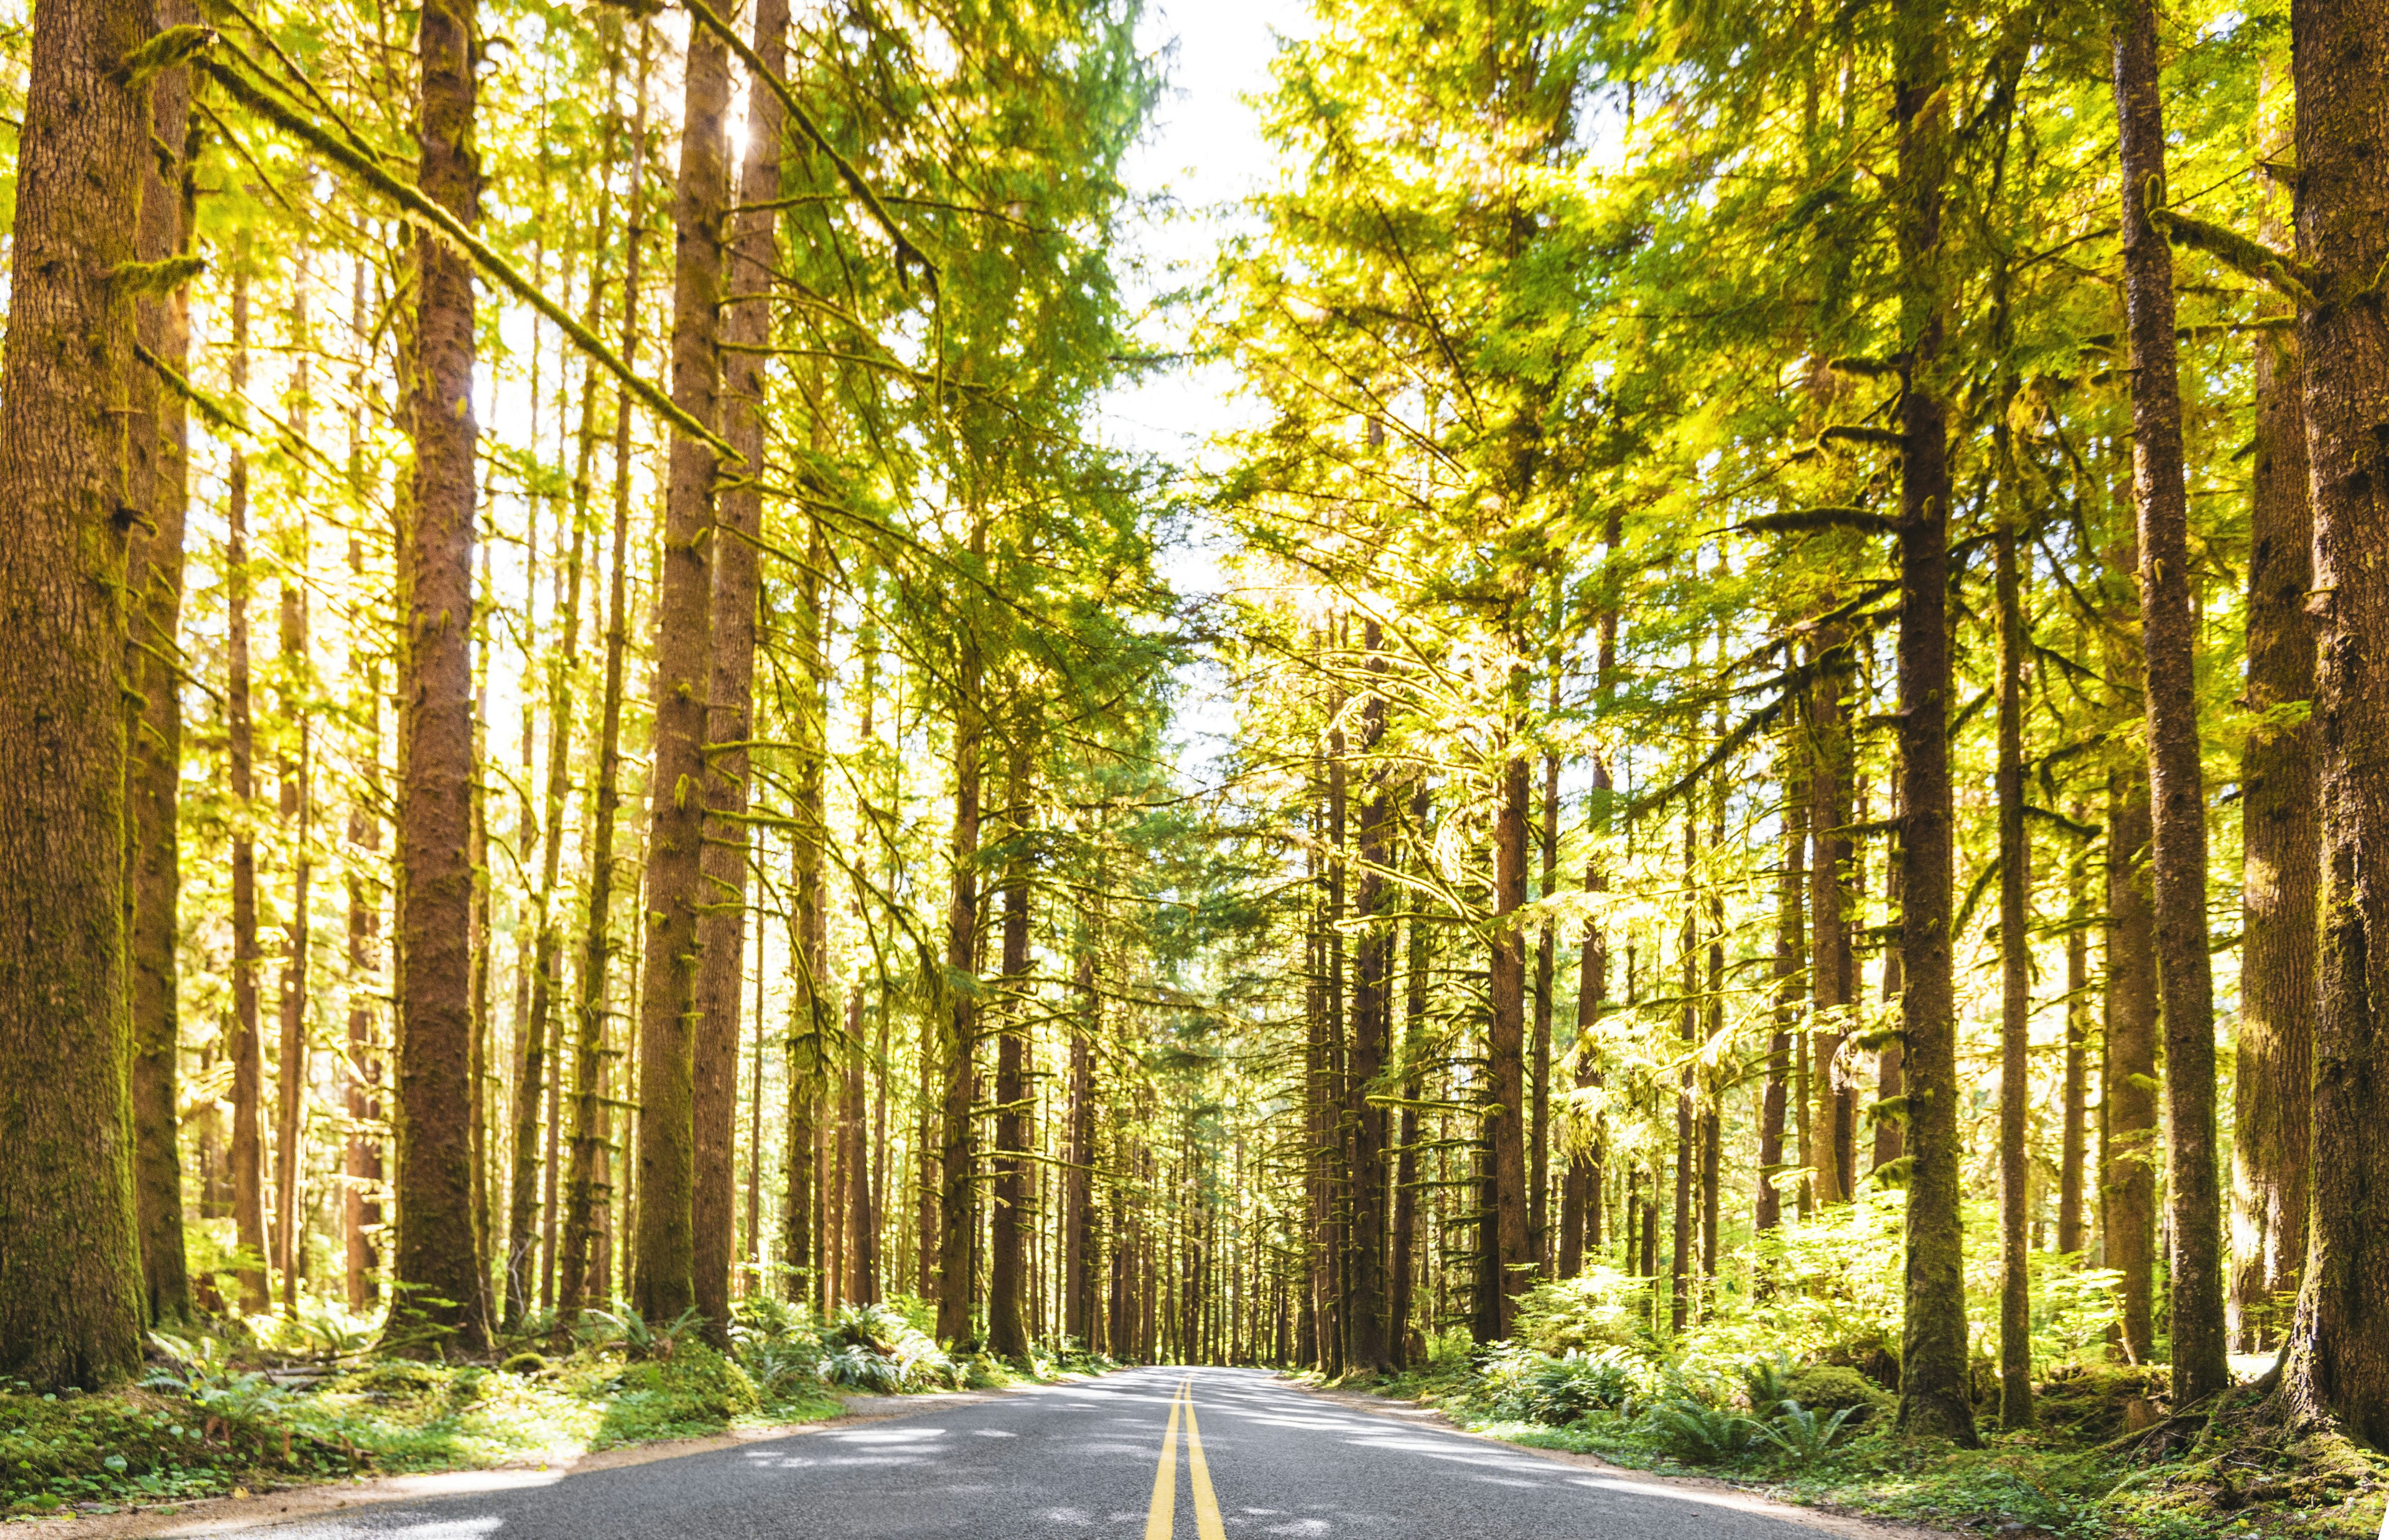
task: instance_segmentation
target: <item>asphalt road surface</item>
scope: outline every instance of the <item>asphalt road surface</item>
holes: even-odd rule
[[[1224,1536],[1367,1537],[1383,1540],[1817,1540],[1817,1532],[1706,1492],[1569,1464],[1310,1397],[1257,1370],[1146,1368],[964,1405],[933,1406],[898,1418],[565,1478],[552,1484],[352,1508],[249,1532],[285,1540],[855,1540],[890,1535],[1002,1540],[1110,1536],[1127,1540],[1224,1540]]]

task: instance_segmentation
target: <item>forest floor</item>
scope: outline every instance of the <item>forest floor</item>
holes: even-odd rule
[[[1688,1430],[1652,1411],[1596,1411],[1559,1425],[1496,1415],[1481,1375],[1465,1364],[1448,1361],[1388,1379],[1302,1377],[1316,1392],[1375,1409],[1403,1408],[1478,1436],[1675,1478],[1693,1478],[1832,1514],[1950,1531],[1990,1532],[2003,1540],[2184,1540],[2213,1536],[2269,1540],[2389,1540],[2389,1460],[2332,1436],[2283,1441],[2249,1429],[2244,1410],[2228,1432],[2211,1431],[2154,1453],[2133,1452],[2099,1416],[2083,1416],[2082,1396],[2059,1381],[2044,1403],[2053,1414],[2041,1428],[2011,1433],[1992,1431],[1997,1418],[1985,1408],[1981,1448],[1897,1438],[1884,1426],[1854,1425],[1841,1437],[1795,1450],[1757,1433],[1752,1418],[1738,1437],[1720,1415],[1705,1430]]]

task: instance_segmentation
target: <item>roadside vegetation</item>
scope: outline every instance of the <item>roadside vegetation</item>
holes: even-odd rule
[[[740,1302],[724,1349],[708,1343],[692,1312],[670,1322],[648,1322],[626,1303],[583,1313],[576,1331],[556,1333],[552,1319],[536,1316],[489,1361],[421,1362],[371,1355],[381,1322],[328,1305],[215,1331],[153,1334],[147,1371],[132,1386],[106,1393],[37,1393],[23,1381],[0,1381],[0,1514],[12,1519],[95,1514],[330,1480],[543,1462],[623,1445],[823,1420],[848,1409],[840,1395],[990,1389],[1109,1363],[1064,1347],[1042,1349],[1017,1365],[943,1351],[925,1331],[933,1308],[914,1300],[840,1307],[828,1317],[759,1293]]]
[[[1846,1210],[1775,1230],[1722,1267],[1696,1318],[1674,1332],[1652,1280],[1604,1266],[1535,1289],[1520,1303],[1515,1337],[1479,1351],[1463,1330],[1427,1338],[1415,1368],[1385,1377],[1349,1376],[1340,1385],[1434,1405],[1461,1428],[1526,1445],[1587,1454],[1636,1470],[1716,1478],[1800,1504],[1943,1528],[2081,1540],[2226,1534],[2369,1540],[2383,1532],[2389,1461],[2332,1432],[2280,1433],[2261,1421],[2269,1375],[2195,1409],[2177,1406],[2166,1368],[2115,1362],[2107,1350],[2115,1317],[2112,1274],[2051,1263],[2035,1289],[2035,1426],[1998,1432],[1999,1377],[1987,1358],[1976,1359],[1970,1389],[1985,1434],[1978,1448],[1896,1433],[1899,1282],[1898,1196],[1870,1193]],[[1968,1281],[1970,1310],[1992,1309],[1995,1258]]]

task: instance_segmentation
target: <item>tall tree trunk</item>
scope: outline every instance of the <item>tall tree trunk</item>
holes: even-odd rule
[[[375,1040],[373,998],[380,935],[377,884],[371,873],[381,849],[381,682],[378,660],[368,662],[353,708],[360,733],[353,756],[364,772],[363,794],[351,799],[348,834],[353,862],[348,876],[348,956],[351,976],[351,998],[347,1023],[348,1073],[344,1101],[351,1130],[343,1152],[344,1282],[350,1310],[362,1313],[378,1297],[379,1248],[373,1235],[383,1220],[377,1194],[384,1177],[381,1140],[370,1129],[382,1119],[380,1048]],[[352,535],[348,551],[351,578],[362,577],[364,542]]]
[[[2130,347],[2134,467],[2153,842],[2152,859],[2165,1041],[2171,1352],[2174,1393],[2185,1406],[2227,1386],[2219,1175],[2217,1154],[2213,993],[2205,902],[2208,859],[2193,662],[2194,645],[2170,247],[2148,221],[2147,210],[2165,196],[2165,153],[2156,51],[2156,0],[2126,0],[2114,32],[2114,70],[2123,185],[2124,285]]]
[[[712,537],[711,652],[705,801],[711,813],[700,862],[702,915],[697,929],[699,969],[696,983],[694,1259],[695,1303],[715,1341],[726,1345],[735,1238],[735,1121],[743,986],[749,754],[758,610],[766,380],[762,347],[770,341],[770,289],[778,268],[777,210],[765,208],[739,215],[730,248],[727,287],[742,297],[726,307],[721,415],[724,437],[746,464],[719,496],[719,528]],[[783,196],[782,152],[785,108],[759,82],[748,91],[747,139],[740,172],[739,202],[749,206],[773,204]],[[754,50],[767,70],[776,75],[783,68],[788,22],[787,0],[759,0],[754,18]]]
[[[1852,859],[1847,796],[1852,757],[1846,709],[1847,668],[1841,656],[1848,643],[1840,627],[1827,627],[1818,636],[1816,656],[1820,667],[1811,699],[1811,758],[1808,791],[1817,855],[1811,872],[1813,948],[1810,983],[1815,1025],[1809,1034],[1812,1090],[1816,1114],[1811,1125],[1813,1142],[1803,1157],[1813,1164],[1808,1181],[1816,1202],[1833,1204],[1850,1198],[1854,1170],[1855,1098],[1843,1063],[1856,992],[1856,968],[1849,929],[1849,869]]]
[[[97,1386],[130,1375],[141,1363],[142,1270],[134,1206],[123,898],[125,790],[125,424],[120,413],[134,364],[134,301],[113,270],[134,260],[151,114],[147,92],[128,87],[120,64],[148,32],[148,0],[51,0],[34,19],[10,248],[10,311],[0,366],[0,508],[7,509],[9,538],[0,541],[0,613],[9,617],[9,644],[0,651],[0,1120],[12,1148],[0,1165],[0,1372],[45,1386]]]
[[[1570,1153],[1567,1197],[1578,1215],[1572,1223],[1565,1218],[1560,1277],[1574,1277],[1582,1270],[1585,1248],[1598,1252],[1602,1244],[1605,1113],[1592,1130],[1591,1145]],[[1602,1084],[1601,1062],[1592,1033],[1606,1008],[1610,960],[1608,937],[1598,923],[1588,925],[1580,950],[1575,1054],[1577,1088],[1582,1089]],[[1592,761],[1592,827],[1596,836],[1607,834],[1612,772],[1605,754]],[[1602,617],[1598,664],[1604,705],[1614,662],[1616,612],[1607,610]],[[1584,884],[1587,894],[1605,894],[1610,882],[1599,848],[1587,861]],[[1616,521],[1613,515],[1610,547],[1616,546]]]
[[[852,990],[848,995],[846,1065],[837,1133],[842,1190],[840,1203],[847,1217],[847,1242],[844,1249],[843,1297],[857,1305],[875,1302],[872,1285],[875,1265],[872,1241],[874,1222],[865,1141],[866,1103],[862,1029],[863,1009],[861,990]]]
[[[712,612],[716,455],[709,444],[676,431],[671,445],[655,646],[654,722],[639,1029],[638,1230],[633,1300],[647,1318],[669,1320],[696,1305],[696,1081],[698,1038],[719,1049],[701,1021],[696,984],[701,965],[699,910],[711,900],[702,876],[709,694],[713,671]],[[709,30],[692,27],[686,48],[682,141],[676,186],[672,395],[675,405],[709,428],[719,420],[723,238],[729,191],[725,121],[731,95],[726,47]]]
[[[1361,815],[1355,911],[1360,926],[1352,1010],[1349,1114],[1354,1126],[1350,1177],[1351,1242],[1349,1368],[1378,1375],[1391,1372],[1397,1360],[1386,1269],[1386,1108],[1369,1099],[1385,1069],[1389,1044],[1395,928],[1389,910],[1394,891],[1386,877],[1394,859],[1395,795],[1386,763],[1372,763]],[[1384,732],[1386,709],[1384,696],[1373,689],[1361,704],[1359,752],[1374,752]],[[1381,624],[1372,617],[1363,625],[1363,649],[1373,685],[1385,669]]]
[[[1806,880],[1808,791],[1800,766],[1806,757],[1795,740],[1787,737],[1782,748],[1784,799],[1782,814],[1782,846],[1778,876],[1778,908],[1774,974],[1777,996],[1775,1030],[1769,1041],[1761,1097],[1758,1139],[1758,1172],[1755,1203],[1755,1228],[1763,1232],[1780,1227],[1782,1207],[1776,1181],[1783,1165],[1783,1142],[1793,1033],[1798,1029],[1799,970],[1806,948],[1802,923],[1802,901]]]
[[[132,535],[127,566],[128,682],[133,693],[126,787],[128,937],[135,1205],[147,1317],[159,1324],[182,1321],[192,1308],[185,1253],[178,1108],[180,1058],[178,994],[181,716],[178,638],[187,500],[187,414],[183,399],[146,366],[127,371],[128,503],[147,515],[149,528]],[[193,212],[185,152],[189,114],[190,71],[180,67],[159,74],[150,86],[150,130],[166,154],[142,156],[137,260],[154,263],[188,251]],[[137,340],[167,366],[188,375],[187,294],[179,286],[172,294],[135,300]],[[152,24],[160,30],[196,19],[188,0],[164,0],[153,5]]]
[[[815,1202],[829,1196],[817,1166],[818,1117],[831,1056],[832,1017],[826,963],[824,872],[826,837],[824,789],[828,683],[821,582],[826,565],[824,534],[814,527],[787,626],[797,642],[796,698],[787,704],[798,745],[790,848],[791,1020],[786,1048],[786,1146],[784,1255],[791,1301],[824,1292],[830,1281],[815,1262],[835,1205],[822,1201],[820,1224],[813,1221]]]
[[[556,908],[573,741],[572,659],[577,649],[586,550],[590,462],[594,445],[594,365],[584,371],[563,602],[556,647],[547,663],[548,761],[540,817],[543,839],[534,910],[534,937],[530,998],[515,1097],[506,1246],[505,1321],[519,1324],[530,1308],[542,1161],[542,1114],[551,1082],[559,1080],[562,1054],[551,1051],[551,1025],[563,984],[561,974],[562,930]],[[611,212],[610,185],[601,193],[597,244],[603,248]],[[601,274],[593,270],[587,324],[595,323]],[[552,1151],[556,1119],[550,1118],[545,1129]]]
[[[1322,1245],[1322,1333],[1324,1367],[1329,1375],[1341,1375],[1349,1360],[1351,1325],[1349,1227],[1352,1124],[1348,1104],[1346,1047],[1347,954],[1343,926],[1347,916],[1348,845],[1348,744],[1342,725],[1345,694],[1340,685],[1332,689],[1327,703],[1325,851],[1321,872],[1324,895],[1319,941],[1326,962],[1320,1014],[1322,1055],[1320,1086],[1321,1153],[1323,1165]],[[1347,638],[1346,622],[1338,621],[1334,636],[1339,647]]]
[[[1495,830],[1493,933],[1489,965],[1488,1075],[1491,1099],[1489,1155],[1501,1338],[1511,1335],[1517,1298],[1529,1286],[1533,1258],[1528,1247],[1524,1120],[1525,936],[1514,916],[1527,900],[1528,775],[1525,755],[1514,745],[1505,753]]]
[[[1944,0],[1896,0],[1894,20],[1899,200],[1897,222],[1903,361],[1901,510],[1897,539],[1901,601],[1897,650],[1903,883],[1900,936],[1904,986],[1902,1009],[1910,1160],[1898,1428],[1906,1433],[1940,1434],[1969,1447],[1977,1443],[1971,1406],[1960,1203],[1961,1157],[1950,923],[1953,855],[1947,723],[1951,676],[1948,632],[1948,530],[1950,501],[1946,364],[1941,358],[1949,299],[1940,249],[1943,186],[1951,153]]]
[[[236,446],[230,455],[226,507],[227,528],[224,559],[227,594],[226,686],[227,766],[233,808],[230,858],[233,1005],[226,1052],[232,1063],[231,1192],[236,1244],[258,1259],[258,1266],[237,1270],[243,1313],[260,1313],[268,1305],[262,1128],[262,1050],[258,1011],[258,983],[262,961],[257,936],[252,685],[248,605],[249,580],[247,527],[249,470],[246,455]],[[229,378],[235,399],[245,396],[249,377],[249,275],[246,238],[234,251]]]
[[[1903,1049],[1897,1032],[1889,1035],[1877,1055],[1877,1101],[1884,1106],[1899,1105],[1905,1098]],[[1880,1111],[1874,1122],[1871,1173],[1904,1157],[1906,1126],[1902,1115],[1884,1115]],[[1903,876],[1898,849],[1897,788],[1895,784],[1893,828],[1885,866],[1886,906],[1891,913],[1900,913]],[[1880,999],[1886,1007],[1896,1006],[1905,995],[1899,948],[1886,947],[1881,968]]]
[[[2089,1037],[2088,916],[2081,862],[2078,856],[2069,868],[2064,1052],[2057,1234],[2057,1250],[2076,1256],[2083,1249],[2088,1083],[2087,1047]],[[2077,808],[2075,821],[2082,821]]]
[[[1064,1290],[1064,1333],[1081,1347],[1092,1350],[1096,1328],[1099,1239],[1092,1208],[1095,1114],[1092,1045],[1100,1029],[1100,1004],[1096,986],[1096,965],[1092,941],[1082,942],[1075,971],[1075,985],[1080,999],[1080,1025],[1071,1035],[1069,1067],[1069,1128],[1065,1185]]]
[[[1031,913],[1030,866],[1025,845],[1029,834],[1032,764],[1028,725],[1016,711],[1007,749],[1005,832],[1010,845],[1003,891],[1001,1029],[998,1036],[995,1094],[997,1108],[990,1257],[989,1345],[994,1355],[1011,1362],[1027,1358],[1029,1336],[1023,1312],[1025,1209],[1028,1194],[1024,1158],[1029,1131],[1025,1103],[1029,1091],[1024,1076],[1025,1022],[1032,1004],[1028,976]]]
[[[1676,1129],[1669,1298],[1671,1330],[1680,1333],[1691,1318],[1695,1217],[1697,1105],[1695,1070],[1699,1027],[1698,999],[1700,985],[1698,960],[1697,851],[1693,816],[1689,805],[1684,817],[1682,859],[1685,902],[1680,945],[1680,1048],[1686,1059],[1679,1074],[1676,1104]]]
[[[1701,1228],[1702,1243],[1701,1268],[1704,1279],[1716,1277],[1719,1245],[1722,1147],[1722,1090],[1714,1075],[1704,1074],[1700,1129]],[[1725,1042],[1725,953],[1726,916],[1722,884],[1713,880],[1708,886],[1707,969],[1705,999],[1705,1044]],[[1712,863],[1722,861],[1726,837],[1726,785],[1721,769],[1711,780],[1709,848]],[[1727,729],[1722,706],[1718,712],[1717,730],[1720,740]],[[1719,632],[1719,655],[1722,662],[1725,638]]]
[[[954,708],[954,802],[950,847],[951,887],[946,959],[950,1001],[945,1039],[939,1046],[943,1076],[939,1157],[937,1336],[942,1341],[962,1345],[973,1340],[971,1254],[977,1214],[971,1114],[977,1035],[977,964],[981,758],[985,731],[979,659],[974,639],[965,633]]]
[[[2148,1362],[2153,1346],[2152,1295],[2155,1228],[2155,1084],[2158,1007],[2153,936],[2154,924],[2144,864],[2151,823],[2146,783],[2138,765],[2111,770],[2107,822],[2105,1050],[2101,1075],[2103,1134],[2100,1159],[2103,1264],[2118,1273],[2119,1332],[2125,1354],[2133,1363]]]
[[[2256,407],[2247,604],[2245,705],[2261,719],[2242,750],[2243,938],[2233,1101],[2231,1344],[2240,1352],[2255,1352],[2276,1340],[2285,1321],[2276,1303],[2298,1290],[2306,1230],[2320,835],[2312,729],[2307,722],[2265,722],[2264,715],[2315,695],[2316,638],[2304,606],[2313,581],[2313,528],[2299,354],[2293,333],[2260,331],[2254,359]],[[2259,154],[2268,162],[2291,155],[2289,111],[2275,69],[2268,68],[2259,103]],[[2259,235],[2269,246],[2284,246],[2278,196],[2263,179]]]
[[[610,916],[616,869],[614,850],[620,802],[620,731],[627,639],[627,559],[631,495],[630,398],[618,392],[612,435],[612,516],[597,752],[588,836],[589,886],[575,997],[573,1110],[556,1303],[558,1330],[569,1330],[591,1301],[593,1271],[600,1294],[611,1269],[607,1251],[612,1203],[606,1145],[610,1121],[604,1101],[608,1082],[607,982],[613,948]],[[637,305],[645,232],[644,188],[649,32],[645,20],[640,26],[635,120],[632,134],[619,353],[628,363],[637,357]],[[609,49],[620,49],[619,33],[607,39]]]
[[[1547,922],[1537,927],[1533,984],[1530,1054],[1532,1140],[1528,1163],[1528,1253],[1542,1278],[1551,1276],[1552,1238],[1548,1211],[1552,1143],[1551,1111],[1552,1030],[1555,932]],[[1543,754],[1538,846],[1541,861],[1538,897],[1549,900],[1555,885],[1558,839],[1559,760],[1555,753]],[[1555,668],[1551,680],[1550,709],[1555,717],[1558,710],[1558,681]]]
[[[397,1229],[392,1282],[400,1291],[385,1330],[389,1343],[409,1353],[477,1352],[487,1338],[479,1238],[473,1228],[471,917],[474,878],[468,849],[475,770],[471,644],[477,422],[471,404],[476,337],[472,277],[464,257],[428,237],[414,245],[415,307],[405,417],[416,453],[397,558],[404,631],[401,654],[401,784],[398,796],[397,1005],[395,1112]],[[478,220],[480,186],[475,141],[477,32],[474,0],[428,0],[417,28],[419,181],[423,193],[467,225]]]
[[[312,693],[307,610],[303,590],[310,541],[303,519],[286,533],[290,547],[283,552],[277,667],[281,713],[296,747],[296,758],[282,757],[277,768],[280,817],[292,843],[292,899],[285,929],[285,952],[279,993],[275,1163],[274,1264],[281,1275],[283,1308],[295,1314],[304,1252],[300,1228],[309,1047],[307,1036],[312,861],[311,726],[306,704]],[[294,438],[302,444],[307,439],[307,272],[303,257],[293,275],[292,346],[299,350],[293,368],[295,403],[288,414]]]
[[[2029,1111],[2030,958],[2027,911],[2031,855],[2025,819],[2025,770],[2023,751],[2023,671],[2025,643],[2013,520],[2003,517],[1995,538],[1995,579],[1999,609],[1998,740],[1997,785],[1999,852],[1999,926],[2001,970],[1999,1148],[2001,1240],[2000,1311],[2000,1421],[2005,1430],[2028,1428],[2034,1420],[2031,1375],[2027,1117]]]
[[[1419,1171],[1419,1107],[1424,1087],[1420,1071],[1433,946],[1429,929],[1414,913],[1406,924],[1405,1040],[1400,1059],[1412,1069],[1404,1088],[1394,1180],[1388,1287],[1388,1354],[1397,1368],[1408,1367],[1415,1261]],[[1431,809],[1428,791],[1423,780],[1412,789],[1409,812],[1414,848],[1424,848]]]
[[[2389,421],[2389,328],[2377,290],[2389,251],[2389,50],[2381,45],[2379,8],[2364,0],[2302,0],[2293,18],[2296,121],[2298,252],[2317,279],[2300,326],[2314,518],[2319,660],[2315,716],[2323,830],[2323,923],[2314,1050],[2313,1180],[2306,1274],[2291,1343],[2285,1388],[2306,1410],[2328,1409],[2375,1448],[2389,1448],[2389,1032],[2373,1003],[2389,998],[2388,887],[2368,855],[2389,842],[2389,795],[2378,770],[2389,730],[2389,688],[2377,642],[2389,625],[2389,577],[2378,556],[2389,531],[2389,467],[2383,467],[2380,425]]]

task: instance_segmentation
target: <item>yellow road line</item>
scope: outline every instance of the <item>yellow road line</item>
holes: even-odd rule
[[[1180,1399],[1173,1395],[1144,1534],[1144,1540],[1172,1540],[1174,1525],[1174,1503],[1177,1460],[1177,1440],[1181,1406]]]
[[[1224,1540],[1224,1532],[1220,1510],[1210,1481],[1195,1419],[1190,1380],[1184,1394],[1191,1483],[1196,1517],[1198,1540]]]

